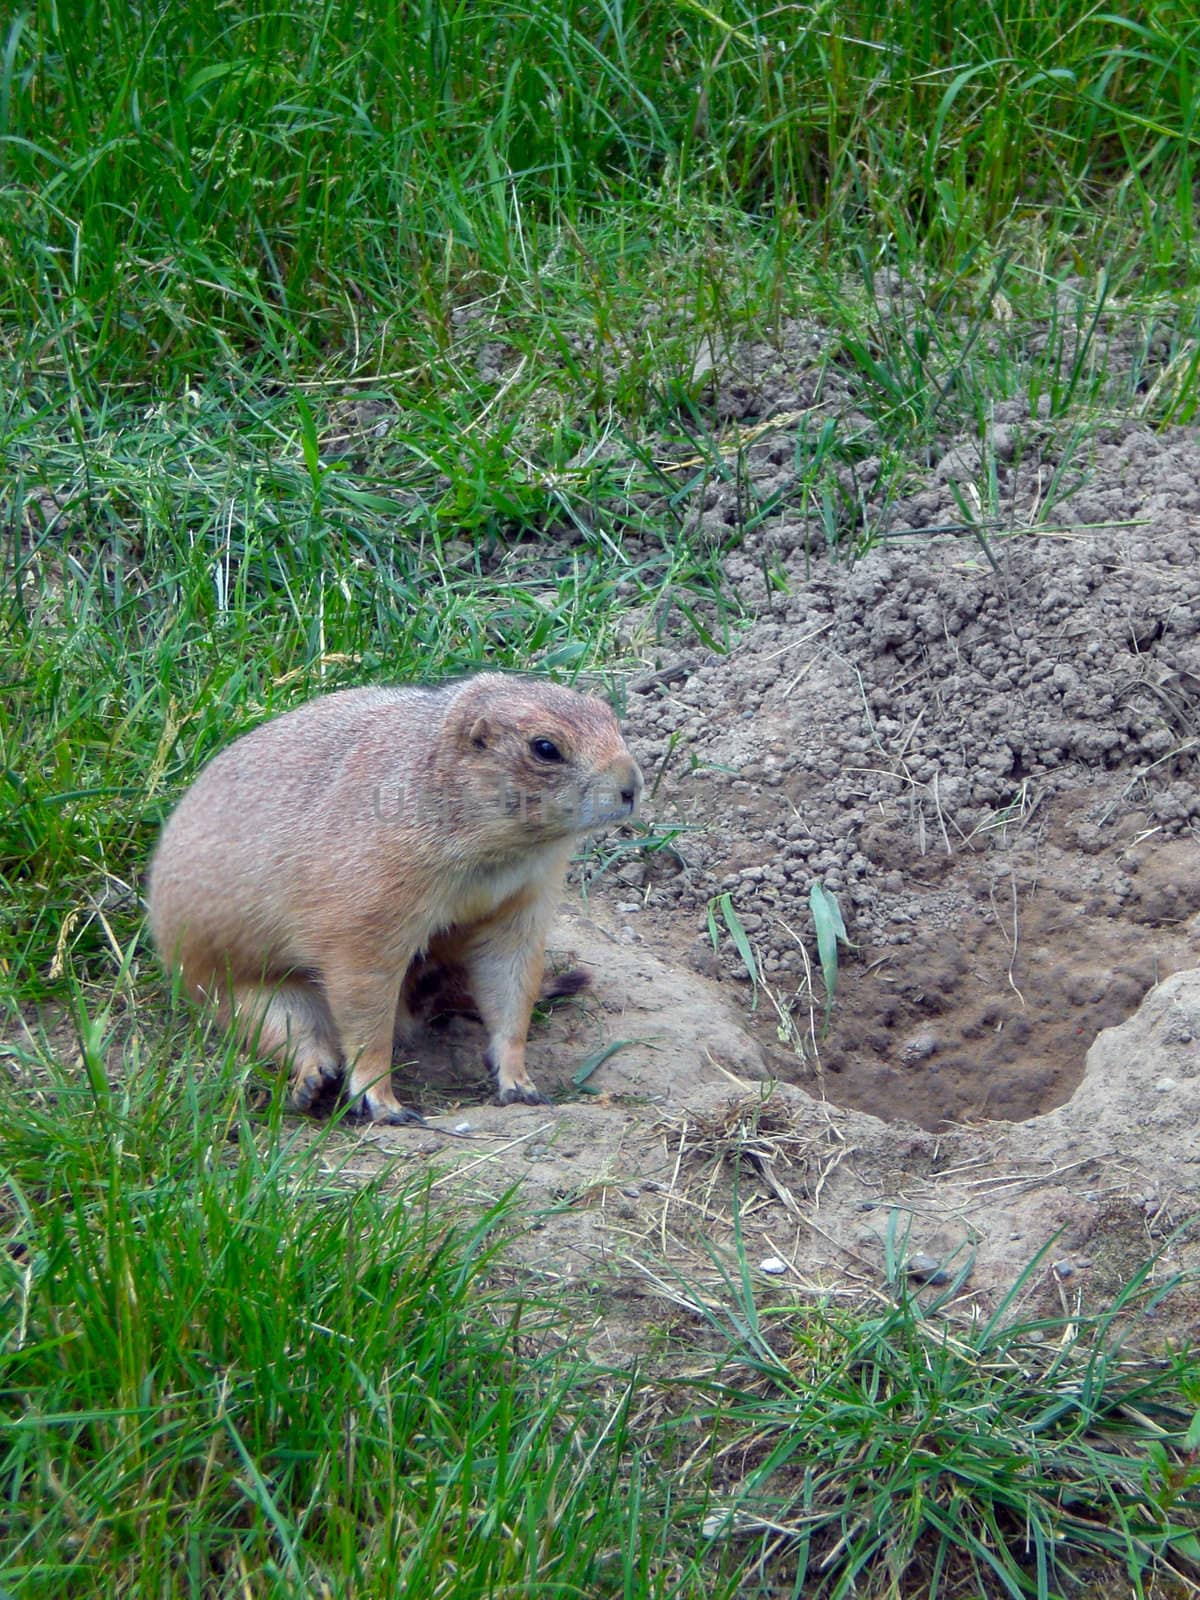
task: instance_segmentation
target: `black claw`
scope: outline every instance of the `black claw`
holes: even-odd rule
[[[371,1120],[377,1125],[394,1126],[417,1126],[424,1127],[428,1126],[425,1118],[418,1112],[412,1109],[403,1107],[396,1111],[388,1111],[381,1116],[377,1115],[372,1116]]]
[[[514,1085],[498,1090],[497,1100],[500,1105],[505,1105],[517,1103],[531,1105],[548,1105],[552,1103],[549,1098],[532,1086]]]
[[[346,1114],[348,1120],[382,1126],[427,1126],[425,1119],[420,1113],[407,1107],[383,1108],[377,1112],[370,1105],[367,1095],[361,1095],[348,1108]]]
[[[344,1072],[340,1063],[335,1061],[316,1069],[293,1087],[289,1087],[288,1102],[289,1109],[303,1113],[310,1113],[324,1102],[331,1088],[341,1081]]]

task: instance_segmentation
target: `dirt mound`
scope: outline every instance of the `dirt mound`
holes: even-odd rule
[[[595,972],[595,988],[534,1025],[530,1055],[539,1084],[563,1100],[547,1107],[498,1107],[485,1101],[477,1066],[483,1038],[479,1025],[461,1019],[418,1040],[422,1068],[400,1072],[400,1091],[431,1114],[428,1128],[356,1128],[340,1134],[347,1175],[369,1176],[395,1163],[430,1162],[443,1169],[437,1183],[491,1195],[520,1183],[532,1227],[522,1249],[538,1274],[565,1285],[593,1281],[605,1287],[607,1353],[627,1353],[668,1303],[685,1307],[696,1290],[723,1293],[716,1257],[729,1254],[739,1231],[752,1266],[775,1258],[760,1287],[855,1297],[883,1281],[900,1255],[938,1282],[963,1270],[962,1294],[994,1309],[1040,1252],[1045,1252],[1021,1291],[1026,1310],[1057,1312],[1068,1303],[1100,1307],[1154,1255],[1151,1284],[1200,1265],[1200,1242],[1175,1233],[1200,1196],[1200,1158],[1191,1134],[1200,1113],[1200,970],[1182,972],[1153,989],[1131,1020],[1102,1034],[1089,1053],[1084,1081],[1066,1106],[1024,1122],[949,1128],[937,1134],[829,1104],[798,1088],[752,1081],[764,1062],[731,1006],[737,994],[673,971],[646,948],[632,913],[625,921],[594,915],[566,918],[555,944]],[[1164,1333],[1183,1329],[1198,1313],[1195,1294],[1177,1291],[1161,1319]]]
[[[1131,1013],[1151,984],[1194,959],[1200,895],[1200,515],[1200,438],[1190,429],[1159,435],[1129,424],[1095,441],[1085,479],[1056,505],[1057,530],[979,541],[914,531],[962,522],[961,500],[995,443],[949,440],[923,487],[890,510],[894,540],[853,564],[811,560],[812,527],[785,515],[760,524],[728,565],[759,618],[723,656],[686,649],[664,653],[630,695],[629,722],[653,788],[656,823],[682,829],[671,847],[625,877],[643,926],[702,972],[746,984],[744,956],[729,937],[714,960],[708,929],[710,901],[727,892],[756,952],[768,994],[756,1009],[773,1072],[812,1087],[820,1075],[830,1099],[933,1127],[946,1119],[1033,1116],[1068,1097],[1096,1033]],[[808,897],[814,881],[837,894],[854,949],[843,953],[831,1027],[825,1036]],[[1013,421],[1000,471],[1011,504],[1036,506],[1049,455],[1016,452]],[[763,443],[748,452],[763,495],[778,476],[777,448]],[[712,487],[705,517],[733,516],[739,485]]]

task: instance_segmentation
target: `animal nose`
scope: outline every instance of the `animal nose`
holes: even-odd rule
[[[619,776],[618,781],[621,800],[626,805],[632,807],[637,803],[643,788],[643,781],[641,772],[636,763],[630,762],[624,773]]]

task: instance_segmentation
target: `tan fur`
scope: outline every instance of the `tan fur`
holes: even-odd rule
[[[393,1094],[390,1077],[393,1043],[411,1024],[403,986],[419,961],[461,970],[489,1036],[488,1053],[501,1102],[542,1100],[524,1067],[530,1012],[542,982],[546,936],[576,839],[633,814],[643,782],[607,704],[554,685],[491,673],[439,688],[398,687],[349,690],[315,700],[244,735],[205,767],[164,828],[150,871],[149,918],[155,944],[166,965],[179,970],[192,999],[212,1005],[248,1046],[291,1066],[293,1103],[305,1108],[345,1066],[350,1096],[379,1121],[412,1120]],[[563,759],[548,759],[542,740],[552,743]]]

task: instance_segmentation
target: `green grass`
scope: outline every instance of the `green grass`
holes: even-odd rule
[[[720,1441],[712,1473],[714,1501],[704,1526],[712,1539],[754,1549],[749,1561],[813,1600],[848,1596],[990,1594],[1051,1600],[1087,1578],[1103,1593],[1154,1594],[1157,1581],[1200,1568],[1197,1516],[1200,1512],[1200,1383],[1193,1352],[1169,1349],[1153,1361],[1141,1352],[1155,1308],[1179,1285],[1171,1277],[1156,1286],[1148,1263],[1101,1314],[1029,1317],[1021,1300],[1050,1253],[1048,1246],[990,1316],[956,1314],[955,1303],[970,1264],[944,1290],[922,1297],[906,1284],[902,1251],[891,1237],[891,1285],[874,1312],[820,1311],[798,1318],[793,1308],[760,1304],[744,1255],[726,1272],[726,1307],[706,1313],[730,1341],[729,1359],[712,1386],[714,1431]]]
[[[503,1592],[622,1593],[621,1570],[651,1559],[657,1514],[629,1525],[625,1512],[636,1476],[626,1422],[628,1391],[584,1383],[565,1344],[565,1318],[497,1270],[509,1222],[507,1201],[465,1217],[434,1201],[427,1177],[384,1185],[339,1162],[328,1138],[247,1112],[240,1076],[220,1069],[197,1082],[156,1060],[125,1053],[126,1080],[109,1083],[100,1029],[82,1029],[88,1072],[3,1084],[5,1264],[0,1382],[5,1415],[0,1583],[20,1595],[444,1594],[489,1595]],[[686,1592],[652,1582],[642,1593]]]
[[[454,298],[505,284],[542,336],[565,290],[584,293],[600,336],[620,337],[623,299],[636,309],[653,227],[672,231],[684,216],[761,226],[780,249],[794,229],[830,248],[864,234],[937,265],[957,263],[1017,227],[1093,247],[1116,230],[1142,229],[1145,261],[1173,281],[1194,249],[1195,79],[1200,26],[1186,5],[1160,0],[1132,19],[1065,1],[923,2],[899,12],[877,0],[802,10],[527,3],[477,9],[433,3],[365,15],[338,0],[314,0],[292,7],[114,7],[95,0],[68,9],[37,3],[8,22],[0,81],[0,130],[7,241],[2,304],[37,332],[26,347],[31,360],[64,359],[76,378],[151,375],[240,354],[249,338],[273,357],[320,357],[364,322],[382,354],[450,341]]]
[[[1151,0],[1128,15],[1067,0],[926,0],[767,8],[746,1],[372,6],[326,0],[151,4],[31,1],[0,19],[0,969],[8,1002],[0,1096],[2,1474],[0,1585],[23,1595],[746,1594],[842,1584],[887,1594],[974,1561],[997,1593],[1052,1593],[1060,1538],[1077,1554],[1076,1494],[1123,1583],[1193,1557],[1195,1361],[1173,1355],[1150,1377],[1121,1364],[1108,1326],[1081,1324],[1047,1368],[997,1324],[965,1334],[903,1299],[867,1320],[806,1317],[761,1343],[741,1284],[721,1334],[747,1393],[703,1380],[669,1404],[713,1407],[714,1451],[695,1462],[629,1385],[591,1371],[565,1323],[503,1265],[507,1210],[454,1216],[420,1184],[389,1190],[337,1167],[336,1139],[249,1109],[243,1078],[167,1021],[167,988],[143,948],[136,886],[163,814],[202,762],[241,728],[325,688],[502,664],[622,684],[625,669],[689,643],[719,653],[746,619],[722,575],[725,550],[780,514],[807,519],[813,556],[850,557],[888,535],[891,509],[948,438],[980,441],[979,497],[959,510],[984,547],[1015,525],[987,463],[999,403],[1026,408],[1015,449],[1045,458],[1044,515],[1087,467],[1088,438],[1109,417],[1193,421],[1200,353],[1195,193],[1200,27],[1189,4]],[[759,499],[717,390],[743,342],[781,342],[799,318],[821,330],[817,402],[794,434],[784,480]],[[740,1513],[785,1526],[759,1547],[701,1537],[711,1481]],[[714,481],[742,485],[736,525],[715,533],[696,515]],[[920,1433],[971,1473],[924,1475],[899,1446]],[[1163,1421],[1109,1448],[1116,1417],[1141,1403]],[[1040,1411],[1029,1373],[1075,1398],[1052,1418]],[[1021,1524],[1029,1536],[1007,1568],[995,1534]],[[815,1436],[828,1463],[821,1477],[797,1453]],[[996,1421],[994,1448],[970,1432],[981,1407]]]

